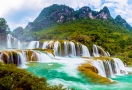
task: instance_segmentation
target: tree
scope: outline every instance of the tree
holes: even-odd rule
[[[7,30],[9,30],[9,28],[5,19],[4,18],[0,18],[0,33],[3,37],[4,36],[7,34]]]

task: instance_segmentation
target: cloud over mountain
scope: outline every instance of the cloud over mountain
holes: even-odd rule
[[[42,9],[49,6],[53,4],[64,4],[71,7],[75,9],[78,7],[86,6],[90,6],[91,8],[95,10],[99,10],[106,6],[109,8],[111,13],[113,17],[116,17],[117,15],[121,15],[124,19],[132,25],[132,12],[131,14],[132,6],[132,1],[130,0],[75,0],[62,0],[64,1],[58,0],[0,0],[0,17],[4,17],[8,22],[10,28],[13,29],[19,26],[21,26],[25,27],[25,25],[29,22],[33,21],[38,15]]]

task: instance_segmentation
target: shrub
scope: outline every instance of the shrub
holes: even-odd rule
[[[132,52],[131,50],[128,54],[128,57],[131,58],[132,58]]]
[[[51,85],[50,85],[47,83],[45,78],[39,78],[30,74],[25,70],[20,69],[15,66],[16,65],[6,64],[0,63],[0,68],[1,66],[0,71],[0,90],[65,90],[62,85],[57,85],[59,86],[53,85],[55,86]]]

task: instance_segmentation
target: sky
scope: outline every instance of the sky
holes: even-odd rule
[[[24,29],[28,22],[33,22],[44,8],[49,6],[53,4],[57,4],[62,5],[60,4],[66,5],[73,8],[75,10],[84,6],[89,6],[92,10],[97,11],[98,11],[104,7],[105,6],[107,6],[110,11],[112,17],[114,18],[118,15],[121,15],[122,19],[123,17],[132,27],[132,0],[0,0],[0,17],[5,19],[7,22],[11,31],[20,26],[22,26]]]

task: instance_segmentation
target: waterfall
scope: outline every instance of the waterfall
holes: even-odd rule
[[[91,64],[95,67],[97,68],[98,72],[98,74],[104,77],[116,78],[115,77],[115,75],[121,75],[128,74],[128,72],[125,67],[122,61],[118,58],[112,58],[112,60],[91,60]]]
[[[39,41],[31,41],[29,44],[27,49],[30,49],[39,48]]]
[[[110,53],[108,51],[106,52],[109,57],[110,55]]]
[[[67,43],[68,42],[64,41],[64,52],[66,57],[68,54],[68,48]]]
[[[23,52],[18,52],[18,62],[19,60],[18,64],[20,68],[26,68],[27,67],[26,64],[26,53],[22,51]]]
[[[122,61],[118,58],[113,58],[114,62],[114,67],[115,65],[114,69],[115,67],[115,72],[117,75],[128,74],[128,73]]]
[[[93,54],[95,57],[99,57],[100,56],[98,50],[97,46],[94,44],[93,45]]]
[[[12,48],[11,45],[11,40],[12,36],[13,35],[9,34],[7,36],[7,48]]]
[[[43,44],[42,49],[47,49],[48,43],[48,41],[45,41]]]
[[[92,63],[93,66],[97,68],[98,72],[98,74],[104,77],[106,77],[106,74],[103,63],[101,60],[93,60]]]
[[[37,43],[36,48],[39,48],[39,41],[35,42]]]
[[[22,45],[20,41],[18,39],[18,49],[21,49],[22,47]]]
[[[85,45],[82,45],[82,57],[90,57],[90,53],[88,49]]]
[[[54,44],[54,51],[56,56],[60,56],[61,54],[61,46],[59,42],[57,40]]]
[[[114,78],[115,76],[113,72],[112,67],[110,61],[106,60],[105,63],[106,65],[105,66],[107,67],[107,71],[105,72],[108,72],[108,77]]]
[[[51,50],[53,47],[52,48],[54,41],[52,39],[50,42],[49,40],[48,46]]]
[[[7,48],[16,48],[21,49],[22,45],[20,41],[21,40],[19,40],[15,38],[10,34],[8,34],[7,37]]]
[[[110,56],[111,55],[107,52],[106,52],[100,47],[94,44],[93,45],[93,53],[94,57],[106,56]],[[100,51],[100,52],[99,53],[99,51]]]
[[[71,52],[70,56],[75,57],[76,56],[76,52],[75,45],[73,42],[70,42],[70,48]]]
[[[36,52],[35,52],[37,60],[37,61],[41,61],[41,57],[40,53]]]

